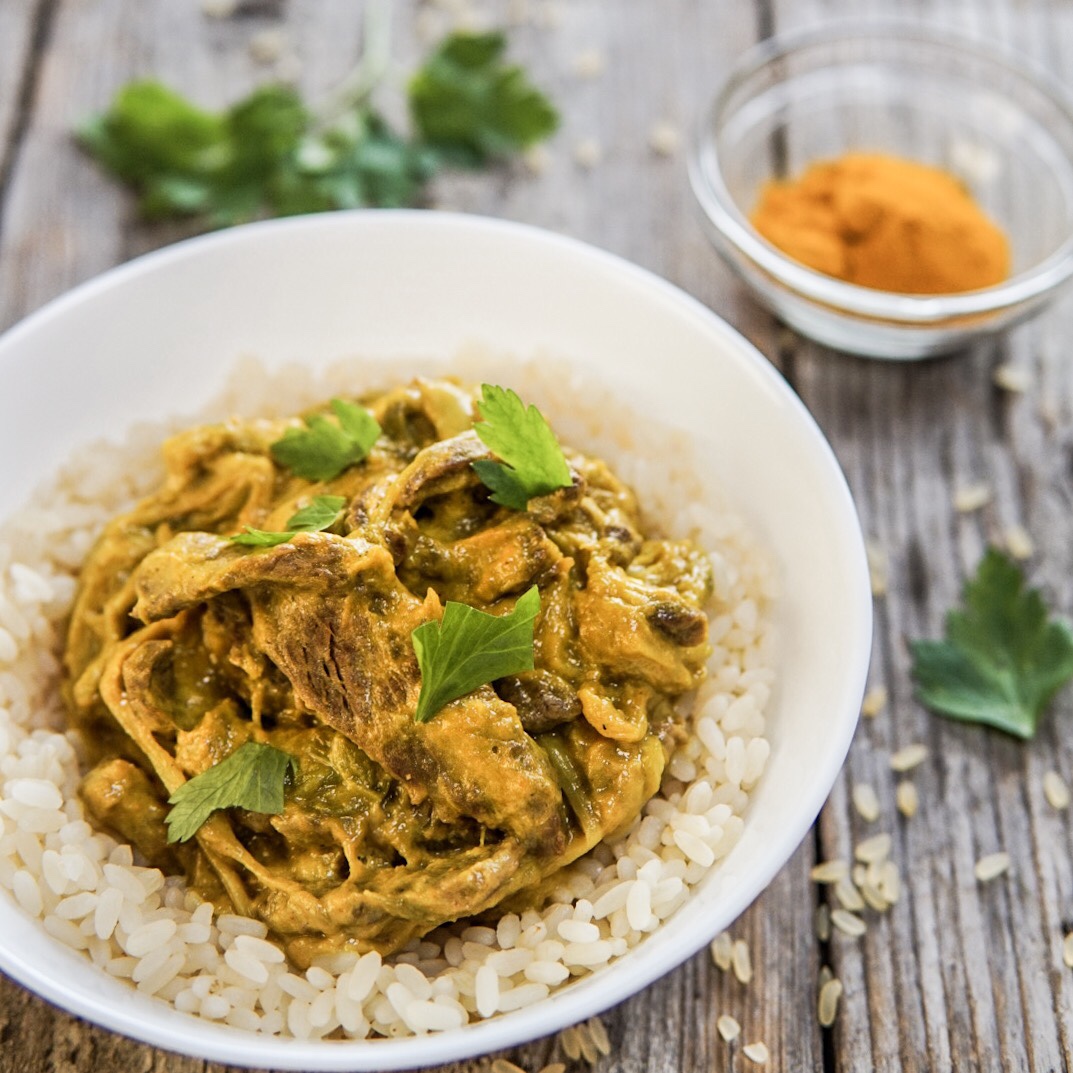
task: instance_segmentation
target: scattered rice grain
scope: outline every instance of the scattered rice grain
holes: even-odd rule
[[[584,138],[575,143],[573,153],[575,163],[580,167],[586,170],[595,169],[603,160],[603,148],[595,138]]]
[[[883,860],[889,855],[892,843],[891,836],[886,833],[881,833],[863,841],[855,847],[855,858],[859,861],[866,864]]]
[[[889,763],[892,770],[898,773],[905,773],[917,766],[927,759],[929,753],[927,747],[920,743],[914,743],[904,747],[891,755]]]
[[[271,27],[259,31],[251,36],[248,43],[248,50],[252,59],[259,64],[272,64],[283,56],[287,43],[286,35],[278,27]]]
[[[1006,528],[1003,534],[1003,541],[1010,556],[1017,560],[1022,561],[1029,559],[1035,553],[1035,545],[1030,535],[1023,526],[1014,524]]]
[[[722,931],[711,941],[710,950],[713,962],[719,970],[726,971],[731,967],[733,956],[733,941],[728,932]]]
[[[823,902],[816,908],[814,926],[816,936],[820,942],[827,942],[830,937],[830,910],[827,904]]]
[[[919,797],[917,789],[914,783],[908,780],[904,780],[898,783],[896,791],[896,804],[900,813],[907,818],[912,818],[918,810],[919,804]]]
[[[599,1053],[604,1056],[610,1056],[612,1048],[611,1041],[604,1022],[597,1016],[593,1016],[586,1024],[595,1045]]]
[[[236,12],[240,4],[240,0],[201,0],[201,8],[202,14],[209,18],[220,19],[227,19]]]
[[[832,859],[815,865],[810,871],[810,879],[814,882],[824,884],[835,883],[850,874],[849,863],[843,859]]]
[[[725,1042],[731,1042],[740,1036],[741,1027],[738,1021],[734,1017],[723,1014],[717,1020],[717,1028],[720,1035]]]
[[[766,1045],[762,1041],[757,1041],[746,1045],[742,1049],[742,1054],[751,1061],[756,1064],[762,1065],[767,1063],[769,1059],[769,1051]]]
[[[874,718],[885,708],[888,702],[888,692],[885,686],[878,685],[869,689],[863,699],[861,707],[862,715],[869,718]]]
[[[591,1065],[595,1065],[599,1058],[599,1054],[586,1024],[580,1024],[576,1026],[578,1035],[578,1041],[582,1058]]]
[[[992,492],[989,486],[983,482],[978,482],[962,486],[955,491],[952,501],[955,510],[960,513],[969,513],[979,510],[988,504],[992,498]]]
[[[976,879],[980,882],[988,882],[997,878],[1009,870],[1011,862],[1009,854],[1002,851],[982,856],[975,864],[974,871]]]
[[[880,805],[875,789],[868,783],[858,783],[853,786],[852,795],[853,803],[860,816],[868,822],[875,822],[880,816]]]
[[[889,583],[889,560],[886,552],[875,540],[868,540],[866,544],[866,555],[869,572],[871,590],[874,597],[881,597],[887,594]]]
[[[865,922],[860,917],[842,908],[831,911],[831,924],[845,934],[851,937],[858,937],[864,934],[867,929]]]
[[[575,1026],[569,1026],[560,1032],[559,1037],[559,1041],[563,1051],[570,1060],[577,1060],[581,1055],[581,1046],[578,1031]]]
[[[888,903],[893,904],[898,901],[901,891],[901,880],[899,870],[893,861],[887,860],[881,865],[878,886],[879,893]]]
[[[648,144],[653,153],[665,157],[672,157],[677,153],[681,139],[681,134],[677,126],[666,120],[659,120],[651,127],[648,137]]]
[[[1071,932],[1064,937],[1063,944],[1063,958],[1064,964],[1068,967],[1073,968],[1073,932]]]
[[[574,59],[573,66],[574,72],[577,77],[588,80],[598,78],[604,73],[606,66],[606,58],[603,52],[597,48],[588,48],[577,54]]]
[[[1031,374],[1027,370],[1008,363],[1004,363],[995,367],[992,376],[993,382],[1003,390],[1013,393],[1023,393],[1028,390],[1032,382]]]
[[[732,964],[735,977],[743,984],[749,984],[753,976],[753,972],[749,948],[743,940],[736,940],[733,945]]]
[[[1070,804],[1071,797],[1069,788],[1065,781],[1057,772],[1052,770],[1047,772],[1043,777],[1043,792],[1048,803],[1056,810],[1065,810]]]
[[[818,1000],[818,1016],[820,1025],[824,1027],[830,1027],[836,1019],[839,1000],[843,991],[843,984],[836,978],[831,978],[821,988]]]
[[[542,143],[531,147],[522,154],[522,161],[529,172],[536,176],[545,175],[553,159],[550,152]]]
[[[864,910],[865,904],[861,892],[848,876],[838,881],[834,886],[834,894],[843,908],[854,912]]]

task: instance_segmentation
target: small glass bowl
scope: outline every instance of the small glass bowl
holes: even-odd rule
[[[691,184],[703,210],[713,244],[732,269],[786,323],[819,342],[861,355],[900,360],[918,359],[963,348],[977,338],[1005,328],[1038,311],[1073,272],[1073,108],[1052,80],[966,41],[895,21],[868,21],[770,39],[746,54],[730,73],[702,122],[689,161]],[[978,202],[1009,236],[1012,258],[1012,277],[999,285],[960,294],[915,296],[860,287],[823,275],[786,256],[757,233],[747,218],[765,181],[800,174],[809,163],[855,150],[884,152],[943,167],[964,181]]]

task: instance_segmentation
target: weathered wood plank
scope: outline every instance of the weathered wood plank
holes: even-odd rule
[[[0,196],[2,196],[2,186],[11,166],[13,149],[18,139],[18,130],[23,120],[23,106],[27,98],[31,78],[36,66],[35,50],[43,40],[46,20],[43,4],[38,0],[18,0],[0,7]]]
[[[1060,325],[1069,323],[1067,303],[1043,319],[964,355],[918,367],[898,367],[840,357],[801,341],[790,345],[795,385],[831,439],[859,504],[863,526],[890,557],[891,593],[878,603],[872,678],[890,689],[890,706],[874,721],[863,724],[819,827],[825,856],[850,856],[854,845],[875,830],[889,830],[906,885],[901,902],[882,918],[867,913],[871,928],[864,941],[835,940],[832,961],[847,990],[834,1035],[835,1069],[1057,1070],[1070,1068],[1069,972],[1061,967],[1060,948],[1070,891],[1068,818],[1046,805],[1039,787],[1043,772],[1052,768],[1070,778],[1069,747],[1060,728],[1071,712],[1068,697],[1061,700],[1038,740],[1027,747],[982,730],[948,723],[924,712],[912,699],[906,638],[939,635],[944,615],[988,543],[1001,543],[1007,526],[1023,523],[1038,544],[1028,572],[1060,608],[1069,609],[1069,381]],[[927,5],[928,21],[1018,46],[1060,75],[1069,18],[1051,6]],[[927,743],[931,758],[911,776],[920,789],[921,812],[908,822],[895,812],[889,754],[913,740]],[[777,28],[806,24],[849,11],[850,4],[777,4]],[[1003,361],[1031,371],[1036,384],[1021,398],[1000,391],[991,382],[992,369]],[[866,824],[850,807],[850,791],[858,781],[876,786],[884,811],[878,824]],[[1011,874],[987,885],[976,883],[972,865],[981,855],[1001,849],[1012,854]],[[982,480],[993,489],[993,501],[979,512],[959,514],[951,503],[956,490]]]

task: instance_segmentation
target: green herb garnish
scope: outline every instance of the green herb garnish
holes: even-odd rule
[[[931,710],[954,719],[985,724],[1025,739],[1032,738],[1044,708],[1060,687],[1073,677],[1073,631],[1064,620],[1049,618],[1038,589],[1024,589],[1024,577],[1018,565],[994,548],[987,551],[974,577],[965,583],[963,594],[965,610],[952,610],[947,614],[945,637],[942,641],[923,640],[910,642],[917,699]]]
[[[528,147],[553,133],[558,123],[557,113],[545,96],[530,83],[522,68],[502,63],[507,41],[502,33],[456,34],[447,38],[411,80],[409,88],[410,107],[415,126],[425,141],[455,162],[475,167],[494,157],[507,155]]]
[[[534,621],[540,609],[539,590],[534,586],[519,598],[511,613],[500,616],[486,613],[462,603],[447,601],[441,621],[424,623],[412,632],[412,641],[421,671],[422,683],[415,716],[415,722],[427,722],[446,704],[504,676],[534,669]]]
[[[323,414],[305,418],[306,429],[289,428],[281,439],[270,445],[273,457],[300,477],[317,481],[332,480],[350,466],[365,458],[382,431],[374,416],[361,406],[336,398],[329,404],[338,421],[334,423]]]
[[[483,421],[475,425],[475,431],[481,440],[502,462],[484,460],[471,463],[482,482],[493,492],[492,501],[517,510],[526,510],[530,498],[549,493],[572,484],[570,471],[557,439],[538,409],[532,405],[527,408],[518,395],[509,389],[484,384],[478,408]]]
[[[297,763],[294,757],[269,745],[247,741],[222,761],[186,782],[168,798],[172,808],[165,819],[168,829],[168,843],[184,842],[193,837],[213,812],[222,809],[236,807],[259,813],[280,814],[284,806],[284,785],[288,771],[297,773]]]
[[[287,531],[265,531],[246,526],[244,532],[228,537],[231,542],[244,546],[273,547],[286,542],[299,532],[318,532],[326,530],[335,523],[347,502],[345,497],[339,496],[322,495],[314,497],[311,503],[294,514],[286,523]]]
[[[500,62],[506,41],[500,34],[454,34],[448,37],[411,79],[410,104],[414,130],[412,137],[395,131],[370,101],[390,64],[390,11],[382,4],[367,7],[366,54],[329,100],[316,110],[307,106],[293,87],[277,84],[264,85],[220,113],[204,110],[156,80],[135,81],[121,88],[106,111],[89,119],[76,133],[81,145],[110,173],[136,190],[142,215],[150,219],[193,217],[209,227],[226,226],[256,218],[360,207],[398,207],[422,204],[430,178],[446,163],[475,165],[524,147],[550,134],[557,124],[554,109],[518,68]]]

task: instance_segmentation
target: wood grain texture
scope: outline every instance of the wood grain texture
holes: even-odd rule
[[[1073,7],[1023,0],[739,0],[563,0],[485,0],[473,8],[487,24],[511,24],[512,51],[562,106],[563,123],[539,175],[520,163],[500,173],[446,177],[435,184],[434,205],[521,220],[590,241],[650,268],[697,296],[751,339],[789,378],[832,442],[858,503],[864,530],[890,556],[890,592],[877,602],[872,681],[889,689],[890,704],[864,725],[813,836],[732,930],[750,944],[757,977],[745,989],[702,954],[605,1016],[616,1051],[598,1068],[624,1072],[756,1070],[741,1053],[741,1043],[763,1038],[777,1071],[941,1070],[1066,1071],[1073,1069],[1073,974],[1061,964],[1061,936],[1073,927],[1073,829],[1042,797],[1041,775],[1052,768],[1073,783],[1073,698],[1065,695],[1029,747],[927,715],[911,698],[906,639],[934,635],[988,542],[1000,542],[1008,525],[1024,524],[1037,545],[1028,573],[1056,607],[1073,609],[1073,365],[1069,357],[1073,302],[1068,296],[1039,319],[965,355],[912,367],[862,361],[802,341],[750,301],[710,250],[687,188],[682,153],[660,157],[647,142],[654,123],[666,121],[687,138],[701,106],[732,60],[760,36],[880,9],[962,30],[1024,52],[1073,88]],[[305,92],[315,99],[329,91],[361,51],[361,21],[353,0],[258,0],[222,21],[173,0],[4,0],[0,8],[0,326],[10,324],[79,281],[186,233],[182,227],[147,227],[136,220],[130,201],[73,148],[68,131],[131,77],[156,75],[207,105],[220,106],[281,69],[255,64],[247,46],[261,29],[282,29]],[[224,1067],[153,1050],[76,1020],[0,978],[0,1071],[74,1073],[103,1069],[172,1073],[221,1073]],[[854,844],[878,830],[890,831],[907,889],[889,914],[866,913],[870,930],[861,941],[836,935],[823,947],[813,938],[812,917],[820,893],[807,876],[816,859],[851,855]],[[399,72],[407,71],[461,5],[396,3],[394,46]],[[890,753],[917,740],[928,745],[930,758],[910,776],[920,790],[921,812],[909,821],[895,812]],[[814,1013],[819,969],[826,960],[846,985],[834,1030],[820,1032]],[[972,875],[976,858],[999,848],[1014,858],[1010,875],[983,886]],[[875,786],[883,808],[880,821],[867,825],[849,805],[857,781]],[[994,497],[981,511],[960,515],[952,504],[958,487],[986,481]],[[548,1039],[505,1054],[528,1071],[563,1056]],[[995,388],[991,372],[1005,362],[1029,373],[1032,387],[1018,396]],[[715,1030],[720,1013],[733,1014],[743,1025],[742,1039],[728,1047]],[[600,78],[581,78],[577,58],[594,49],[606,60]],[[593,169],[578,164],[576,148],[591,139],[603,157]],[[388,107],[402,116],[398,73]]]

